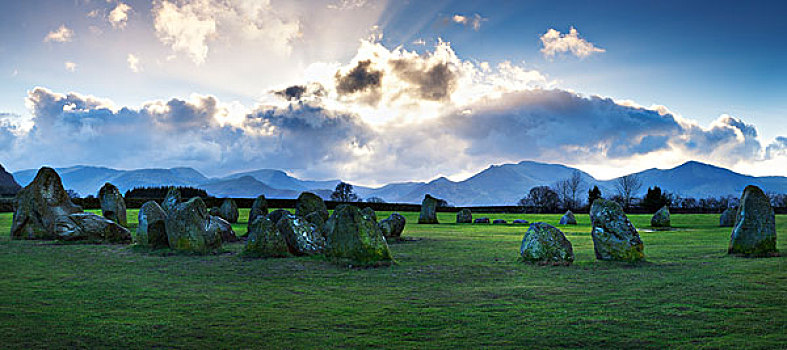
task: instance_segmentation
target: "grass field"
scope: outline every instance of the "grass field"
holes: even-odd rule
[[[226,253],[212,256],[169,255],[117,245],[62,245],[43,242],[9,240],[11,214],[1,213],[0,224],[0,348],[364,348],[544,348],[567,347],[600,348],[731,348],[764,349],[787,348],[787,257],[754,259],[727,256],[730,228],[718,228],[718,215],[673,215],[672,220],[678,231],[648,232],[649,215],[631,216],[645,243],[646,263],[634,264],[595,261],[588,216],[578,214],[579,226],[562,228],[573,245],[577,261],[570,267],[536,266],[517,262],[519,245],[527,227],[508,225],[416,225],[418,213],[405,213],[408,223],[404,233],[408,241],[390,244],[398,264],[389,268],[355,269],[333,266],[320,257],[259,260],[245,260],[237,256],[243,243],[226,245]],[[787,216],[777,216],[778,248],[787,253]],[[519,218],[556,224],[560,215],[493,215],[489,218]],[[439,213],[441,222],[454,222],[454,214]],[[245,233],[245,221],[234,226],[239,234]],[[136,210],[131,210],[128,216],[136,226]],[[242,210],[241,217],[244,221],[249,210]]]

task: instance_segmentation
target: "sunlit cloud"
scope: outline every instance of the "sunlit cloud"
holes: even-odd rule
[[[457,14],[453,15],[450,19],[452,22],[466,26],[471,28],[477,32],[480,28],[482,23],[489,19],[481,17],[478,13],[471,15],[465,15]]]
[[[75,72],[77,67],[77,64],[73,62],[69,61],[65,61],[64,64],[65,69],[70,72]]]
[[[70,29],[65,26],[66,25],[61,25],[58,29],[50,32],[44,37],[43,42],[56,42],[63,43],[72,41],[74,37],[74,32]]]
[[[121,29],[125,28],[128,20],[128,15],[132,8],[128,5],[122,2],[118,2],[116,6],[108,15],[108,19],[112,27],[116,28]]]
[[[564,34],[559,31],[550,28],[547,32],[540,37],[543,47],[540,52],[546,57],[551,58],[559,54],[569,53],[579,58],[584,58],[597,53],[602,53],[607,50],[599,48],[592,43],[584,39],[579,37],[579,33],[573,26],[568,33]]]
[[[142,71],[142,67],[140,61],[138,57],[130,53],[129,53],[127,57],[127,62],[130,70],[135,73],[138,73]]]

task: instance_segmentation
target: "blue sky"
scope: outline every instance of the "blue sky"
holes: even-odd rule
[[[43,165],[91,164],[127,168],[146,166],[192,166],[212,174],[260,168],[281,168],[305,177],[339,177],[366,184],[445,177],[459,179],[495,163],[532,159],[575,165],[603,178],[652,167],[669,167],[694,158],[748,173],[787,175],[787,123],[787,67],[785,5],[778,2],[664,1],[655,2],[523,1],[254,1],[170,0],[154,1],[79,0],[2,2],[0,13],[0,107],[1,162],[12,170]],[[133,141],[138,136],[118,129],[116,123],[149,135],[168,130],[174,140],[149,139],[176,150],[150,160]],[[382,81],[347,94],[337,90],[338,78],[355,72],[380,73]],[[582,115],[595,116],[587,132],[574,136],[522,141],[574,127]],[[277,99],[276,90],[313,83],[324,91],[294,100]],[[113,149],[135,144],[138,150],[118,149],[125,161],[87,150],[97,143]],[[196,121],[172,129],[176,104],[186,106],[185,119]],[[470,118],[486,126],[472,133],[457,127]],[[61,132],[79,132],[81,137],[62,141],[45,139]],[[551,56],[543,38],[549,30],[557,31]],[[295,162],[290,157],[303,154],[303,147],[322,150]],[[390,167],[370,171],[368,163],[383,159]],[[502,122],[529,127],[519,134],[510,132]],[[73,153],[59,155],[46,150],[59,146]],[[433,148],[453,149],[455,160]],[[441,125],[441,135],[426,133]],[[444,66],[445,75],[429,75]],[[409,139],[414,134],[423,135],[417,142]],[[298,139],[308,128],[309,139]],[[368,58],[369,66],[357,65]]]

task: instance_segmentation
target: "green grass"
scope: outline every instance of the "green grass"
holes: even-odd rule
[[[374,269],[350,269],[329,264],[321,257],[259,260],[247,260],[237,257],[243,243],[227,244],[225,254],[206,256],[152,254],[122,245],[54,245],[49,242],[9,241],[10,213],[0,215],[0,347],[17,348],[465,348],[716,348],[774,349],[787,347],[787,257],[752,259],[727,256],[730,228],[718,228],[718,215],[672,215],[672,222],[680,231],[642,232],[647,262],[634,265],[594,260],[588,215],[578,215],[580,226],[560,226],[574,246],[576,261],[571,267],[536,266],[517,262],[519,246],[526,227],[510,225],[416,225],[417,213],[405,213],[408,223],[404,235],[412,240],[390,244],[398,265]],[[557,223],[560,215],[483,215],[478,216]],[[787,253],[787,216],[777,216],[779,250]],[[632,215],[635,226],[647,230],[650,216]],[[441,222],[452,222],[455,214],[439,213]],[[245,233],[245,221],[233,226],[239,234]],[[137,211],[130,210],[129,219],[135,227]],[[241,217],[244,221],[249,210],[242,210]],[[377,213],[382,220],[389,213]]]

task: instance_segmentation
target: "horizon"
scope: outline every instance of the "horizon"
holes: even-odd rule
[[[777,18],[786,5],[767,2],[709,2],[641,4],[622,2],[603,8],[582,4],[519,3],[491,2],[403,3],[379,0],[274,2],[214,1],[82,1],[70,3],[43,0],[3,4],[0,13],[0,74],[9,81],[0,88],[0,163],[11,172],[49,166],[62,168],[79,165],[125,169],[190,167],[211,178],[260,169],[280,170],[300,179],[337,180],[374,188],[397,182],[427,182],[444,177],[458,183],[492,166],[530,161],[574,167],[602,181],[650,169],[671,169],[692,160],[751,176],[787,176],[787,107],[784,103],[787,49],[768,40],[787,34],[787,24]],[[708,15],[696,18],[698,8]]]

